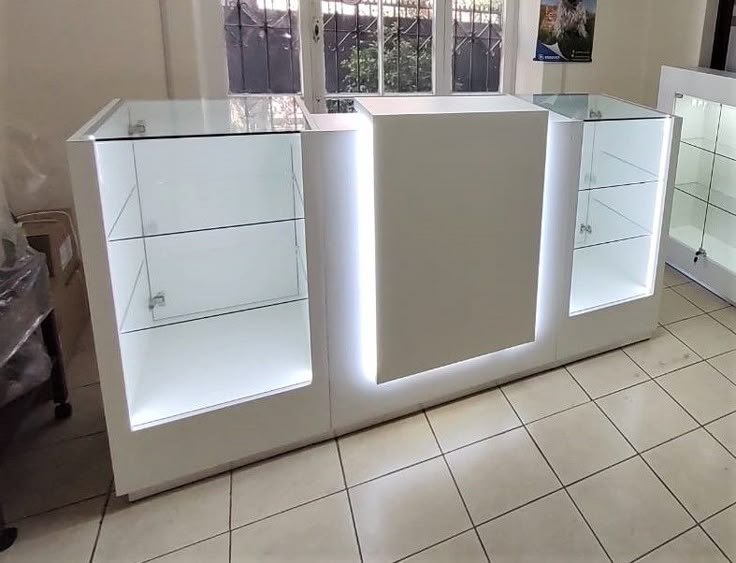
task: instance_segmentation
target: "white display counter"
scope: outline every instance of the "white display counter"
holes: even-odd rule
[[[684,119],[676,179],[667,257],[668,262],[727,300],[736,303],[736,74],[708,69],[686,69],[662,67],[658,106],[661,110],[675,113]]]
[[[286,97],[166,102],[113,102],[69,140],[68,148],[117,493],[136,498],[280,452],[651,336],[656,327],[662,261],[659,254],[679,134],[678,119],[599,95],[529,97],[485,96],[375,98],[356,101],[356,115],[307,115],[297,98]]]

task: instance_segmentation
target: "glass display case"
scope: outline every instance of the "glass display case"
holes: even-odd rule
[[[672,117],[662,113],[603,95],[577,94],[535,95],[529,98],[533,102],[571,120],[583,121],[583,138],[579,179],[569,315],[576,315],[651,295],[654,291],[665,194],[672,126]]]
[[[303,194],[301,178],[300,130],[305,126],[302,111],[294,98],[239,98],[215,101],[120,102],[100,124],[88,132],[94,137],[100,199],[130,423],[133,429],[309,384],[312,379]]]
[[[681,140],[670,231],[670,237],[692,251],[694,261],[706,256],[710,262],[717,264],[736,275],[736,108],[727,105],[682,94],[675,94],[674,113],[683,118],[683,131]]]

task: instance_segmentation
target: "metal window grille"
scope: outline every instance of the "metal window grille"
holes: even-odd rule
[[[453,0],[453,90],[457,92],[491,92],[499,90],[500,84],[502,52],[503,0]]]
[[[343,99],[343,95],[357,95],[432,91],[432,73],[434,0],[322,0],[324,29],[325,89],[328,94],[338,94],[327,102],[329,111],[352,112],[352,102]],[[301,89],[298,25],[298,0],[223,0],[231,93],[298,93]],[[452,0],[453,29],[452,38],[452,90],[457,92],[498,91],[500,84],[504,0]]]
[[[299,56],[300,46],[298,28],[298,0],[224,0],[227,57],[230,88],[231,93],[298,93],[301,89],[301,81]]]

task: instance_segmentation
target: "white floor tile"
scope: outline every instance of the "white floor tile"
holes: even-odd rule
[[[736,307],[731,306],[711,313],[712,318],[713,317],[732,331],[736,332]]]
[[[564,491],[560,491],[503,516],[479,527],[479,533],[493,563],[536,563],[544,561],[553,562],[570,562],[603,563],[608,561],[604,552],[581,516]]]
[[[674,290],[704,311],[709,312],[726,307],[728,303],[700,285],[694,282],[690,282],[686,284],[676,286]]]
[[[526,378],[503,387],[504,392],[516,411],[524,422],[527,423],[583,403],[589,400],[585,393],[564,367],[556,370]]]
[[[648,375],[638,366],[621,350],[616,350],[566,366],[567,368],[579,384],[594,398],[620,390],[642,382],[649,379]]]
[[[228,532],[215,537],[152,560],[151,563],[229,563],[230,551],[230,538]]]
[[[449,563],[453,562],[462,563],[487,563],[487,559],[475,531],[471,530],[431,548],[430,548],[404,560],[405,563]]]
[[[654,382],[648,382],[599,399],[598,403],[618,428],[639,452],[648,449],[697,427],[697,422],[664,391]]]
[[[574,485],[568,490],[615,563],[633,560],[679,534],[695,523],[641,459],[637,457],[606,470]]]
[[[702,521],[732,503],[736,502],[736,460],[715,440],[704,430],[700,429],[662,445],[644,454],[644,457],[682,503],[698,521]]]
[[[35,407],[25,419],[14,439],[12,448],[14,452],[56,444],[71,439],[104,432],[106,428],[102,398],[99,384],[94,384],[69,390],[69,400],[73,408],[73,414],[69,419],[57,420],[54,415],[54,403],[44,403]]]
[[[703,311],[673,289],[667,288],[662,291],[662,298],[659,315],[659,322],[664,325],[679,321],[696,316],[701,315]]]
[[[227,531],[229,527],[230,479],[229,474],[190,485],[133,503],[119,497],[111,497],[101,528],[94,563],[135,563],[159,556]]]
[[[625,352],[652,377],[658,377],[664,374],[698,362],[702,359],[692,350],[679,341],[665,329],[660,327],[655,332],[654,336],[649,340],[634,344],[625,348]]]
[[[614,464],[636,453],[624,438],[599,409],[595,404],[591,402],[552,416],[529,425],[529,431],[562,481],[566,485]]]
[[[697,364],[669,374],[659,379],[659,383],[694,417],[703,425],[724,415],[736,410],[736,385],[729,380],[706,362]]]
[[[353,528],[347,494],[342,492],[299,507],[236,530],[232,531],[232,563],[285,563],[289,562],[310,563],[358,563],[360,558]]]
[[[14,524],[18,529],[18,538],[11,549],[0,554],[0,563],[15,563],[66,562],[89,561],[94,545],[106,497],[94,499],[25,519]]]
[[[356,527],[365,563],[388,562],[408,556],[470,528],[471,523],[444,460],[437,458],[360,485],[350,490]]]
[[[732,506],[703,523],[703,526],[706,531],[720,547],[732,561],[736,560],[736,533],[733,532],[736,530],[736,506]]]
[[[0,482],[3,486],[3,501],[7,519],[11,521],[107,493],[112,479],[112,472],[106,434],[98,434],[90,437],[80,438],[41,448],[25,451],[12,456],[0,465]]]
[[[439,455],[440,450],[424,413],[419,414],[377,426],[339,439],[340,452],[348,486],[352,486]]]
[[[335,440],[327,442],[283,455],[233,472],[232,495],[232,527],[238,527],[276,513],[336,492],[345,489]]]
[[[690,282],[690,278],[689,278],[677,270],[670,266],[666,264],[664,272],[664,287],[670,287]]]
[[[733,454],[736,455],[736,413],[735,413],[718,420],[710,424],[706,427],[715,437],[722,444]],[[736,477],[734,482],[736,486]]]
[[[479,524],[551,492],[560,487],[559,482],[524,429],[520,428],[449,453],[446,457],[475,524]]]
[[[427,415],[441,447],[446,452],[519,426],[522,424],[499,389],[494,389],[471,397],[450,403],[427,411]]]
[[[708,362],[729,379],[736,384],[736,351],[734,351],[709,359]]]
[[[728,561],[716,546],[700,528],[694,528],[663,546],[641,559],[639,563],[728,563]]]
[[[731,351],[736,349],[736,334],[709,316],[704,315],[672,324],[667,327],[673,334],[703,358],[708,358]]]

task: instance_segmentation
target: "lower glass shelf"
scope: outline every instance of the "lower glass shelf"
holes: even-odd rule
[[[311,384],[312,380],[308,300],[226,315],[120,335],[131,426],[136,430],[177,418],[181,418],[232,404],[283,392]]]
[[[570,314],[575,315],[630,300],[647,296],[651,291],[647,283],[651,236],[647,236],[591,247],[576,249],[574,253],[570,308]]]

